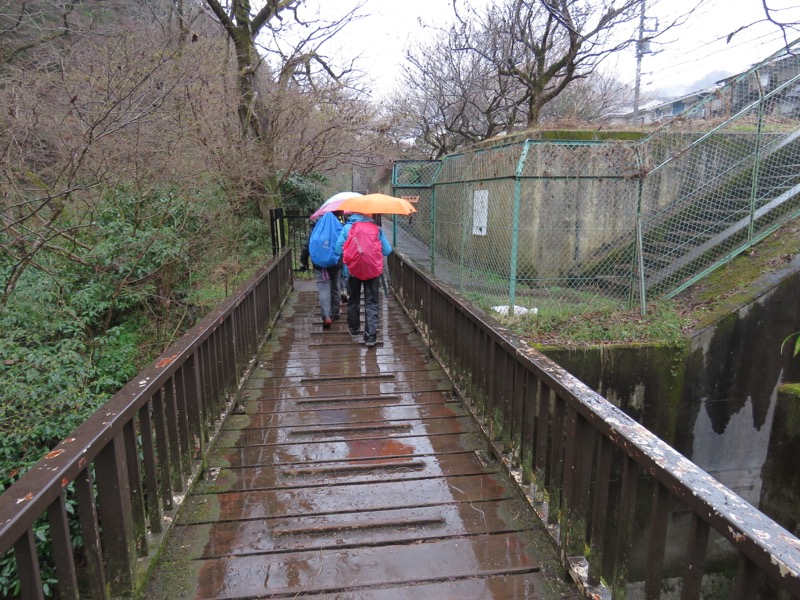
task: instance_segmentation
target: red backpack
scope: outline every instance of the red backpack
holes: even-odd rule
[[[351,225],[348,235],[343,247],[343,260],[350,274],[358,279],[365,280],[376,278],[383,272],[383,260],[382,245],[379,237],[380,233],[377,225],[370,222],[360,221]]]

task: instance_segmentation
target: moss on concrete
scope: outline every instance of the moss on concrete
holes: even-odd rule
[[[548,130],[532,129],[490,139],[474,145],[471,149],[482,149],[530,140],[581,141],[638,141],[648,136],[650,132],[623,130],[612,131],[608,130],[587,129],[583,130],[577,129],[558,129]]]
[[[781,426],[785,428],[786,434],[786,438],[790,440],[800,440],[800,383],[785,384],[779,388],[779,399],[781,415],[783,422]]]
[[[680,296],[679,300],[683,305],[683,312],[692,320],[692,329],[700,330],[717,322],[758,298],[773,287],[781,276],[796,270],[797,257],[800,257],[800,222],[794,221],[782,227],[772,235],[711,274]]]
[[[800,400],[800,383],[793,383],[784,385],[779,388],[779,393],[788,395],[789,396],[793,396]]]
[[[788,384],[780,387],[775,411],[768,455],[762,470],[763,489],[759,508],[766,514],[780,523],[795,535],[800,534],[800,520],[796,508],[800,499],[800,474],[796,467],[797,448],[800,443],[800,384]]]
[[[552,348],[544,353],[590,387],[604,395],[609,400],[670,444],[674,443],[680,423],[681,407],[688,350],[682,345],[643,344],[639,345],[609,345],[568,349]]]

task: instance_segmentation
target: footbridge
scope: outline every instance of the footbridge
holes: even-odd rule
[[[180,339],[0,497],[0,552],[14,552],[22,598],[306,598],[372,599],[419,598],[734,598],[800,598],[800,542],[553,362],[532,349],[397,253],[389,256],[390,290],[382,299],[378,345],[369,348],[351,338],[343,321],[324,331],[319,321],[313,284],[292,279],[291,252],[287,249]],[[57,586],[44,586],[45,573],[54,572]]]

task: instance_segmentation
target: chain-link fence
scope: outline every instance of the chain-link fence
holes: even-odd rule
[[[398,249],[464,294],[484,304],[579,312],[602,306],[640,306],[643,312],[649,299],[672,296],[800,214],[800,58],[789,52],[774,56],[714,91],[641,141],[612,140],[583,142],[527,140],[445,157],[443,161],[402,161],[395,164],[392,193],[417,201],[418,214],[394,219],[393,230]],[[665,109],[678,110],[679,101]]]

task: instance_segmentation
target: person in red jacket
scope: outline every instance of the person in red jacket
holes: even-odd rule
[[[363,340],[368,347],[375,346],[377,339],[377,331],[379,319],[378,309],[380,272],[377,276],[364,279],[355,276],[352,264],[347,264],[346,257],[344,261],[348,269],[348,303],[347,315],[349,332],[356,340],[360,333],[360,303],[362,286],[364,290],[365,318]],[[382,229],[376,225],[371,217],[358,213],[352,213],[348,218],[338,238],[335,249],[335,254],[342,257],[345,253],[345,247],[354,225],[361,223],[371,224],[379,244],[381,267],[383,258],[392,252],[392,248]]]

